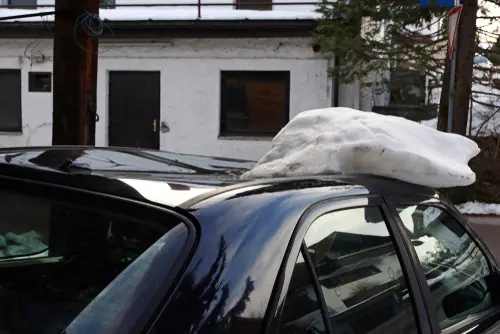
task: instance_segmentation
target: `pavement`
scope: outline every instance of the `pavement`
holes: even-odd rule
[[[468,216],[467,218],[470,223],[476,232],[484,241],[487,245],[490,250],[499,262],[500,264],[500,217],[476,216]]]

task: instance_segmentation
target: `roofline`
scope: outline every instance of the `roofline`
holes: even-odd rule
[[[317,25],[317,21],[313,19],[287,19],[283,20],[275,19],[254,20],[244,19],[234,20],[152,20],[130,21],[105,21],[110,29],[105,29],[100,39],[119,39],[142,38],[146,39],[165,38],[243,38],[247,37],[256,38],[283,37],[311,37],[313,32]],[[16,38],[54,38],[54,22],[0,22],[0,39]]]
[[[179,207],[187,210],[191,209],[199,203],[225,194],[248,190],[249,188],[263,186],[271,186],[285,183],[303,181],[322,181],[336,183],[340,186],[345,185],[360,187],[356,190],[352,189],[353,196],[382,195],[382,193],[374,192],[369,185],[374,182],[377,183],[384,180],[393,186],[409,186],[413,190],[412,194],[416,196],[424,196],[431,197],[436,196],[437,192],[434,188],[410,183],[382,176],[363,174],[340,174],[321,174],[281,177],[275,178],[242,179],[238,182],[232,185],[217,188],[213,190],[196,196],[182,203]],[[333,193],[331,197],[336,197]]]
[[[93,149],[113,151],[119,151],[124,152],[133,151],[153,151],[169,153],[179,155],[198,157],[219,158],[229,161],[240,162],[246,162],[255,163],[258,161],[252,160],[223,157],[217,156],[203,155],[191,153],[180,153],[162,150],[160,149],[154,149],[133,147],[111,146],[80,145],[53,145],[45,146],[12,146],[0,147],[0,154],[10,152],[28,151],[45,150],[66,150],[89,149]]]

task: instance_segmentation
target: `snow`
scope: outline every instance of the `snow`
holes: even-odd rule
[[[415,122],[400,117],[388,116],[346,108],[327,108],[306,111],[301,113],[289,122],[274,138],[271,150],[263,156],[253,169],[241,175],[244,179],[291,176],[327,174],[334,172],[357,174],[368,174],[382,176],[431,187],[450,187],[470,185],[475,182],[475,174],[468,165],[469,160],[481,151],[474,141],[460,135],[441,132]]]
[[[269,11],[251,10],[235,10],[232,3],[227,6],[219,6],[201,7],[201,20],[245,20],[310,20],[320,18],[320,14],[315,12],[315,6],[311,5],[306,5],[274,6],[273,10]],[[112,9],[101,9],[99,15],[103,21],[140,21],[155,20],[160,21],[181,20],[197,20],[198,16],[198,10],[197,6],[179,6],[175,7],[124,7]],[[0,17],[13,16],[53,11],[55,8],[48,8],[44,7],[37,9],[0,9]],[[39,16],[19,19],[3,20],[2,22],[53,22],[54,14],[42,17]]]
[[[123,178],[120,178],[121,181],[129,185],[139,192],[142,196],[148,200],[170,206],[177,206],[197,196],[213,190],[213,187],[204,187],[200,186],[194,187],[190,186],[188,190],[175,190],[171,188],[167,182],[160,182],[147,180]]]
[[[470,202],[464,203],[457,205],[457,207],[461,213],[469,215],[495,215],[500,216],[500,204],[485,203],[475,202]]]
[[[472,114],[468,122],[468,133],[470,129],[471,135],[484,136],[496,135],[500,133],[500,89],[496,89],[491,87],[493,80],[500,80],[500,74],[496,73],[490,74],[490,69],[494,66],[488,61],[485,63],[475,64],[482,66],[482,70],[478,68],[474,69],[474,76],[483,83],[477,82],[472,85],[472,96],[474,100],[472,104]],[[432,90],[429,103],[439,104],[441,92],[441,88],[436,88]],[[435,129],[437,126],[437,118],[423,121],[421,123]],[[449,111],[445,110],[446,114]]]

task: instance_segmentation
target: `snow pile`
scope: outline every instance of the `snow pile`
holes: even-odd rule
[[[475,202],[468,202],[457,205],[457,207],[461,213],[469,215],[491,215],[500,216],[500,204],[487,203]]]
[[[260,159],[255,168],[242,175],[244,179],[288,176],[313,175],[335,172],[378,175],[431,187],[449,187],[470,185],[475,182],[475,174],[468,165],[469,160],[481,151],[475,142],[459,135],[440,132],[418,123],[400,117],[388,116],[346,108],[327,108],[302,112],[287,124],[274,138],[272,149]]]

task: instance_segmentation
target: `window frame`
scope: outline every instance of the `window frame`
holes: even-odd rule
[[[417,195],[412,196],[384,196],[390,211],[404,241],[414,264],[415,271],[425,304],[427,309],[431,310],[435,310],[436,306],[426,279],[424,270],[414,248],[411,244],[411,240],[403,232],[404,224],[396,209],[396,205],[424,205],[436,207],[444,211],[457,221],[465,230],[465,232],[479,248],[487,260],[492,275],[500,277],[500,273],[497,262],[485,244],[454,206],[448,202],[441,200],[437,197],[433,198]],[[433,333],[450,334],[459,334],[471,329],[481,324],[485,321],[495,323],[500,313],[500,305],[499,305],[474,315],[472,315],[461,321],[441,331],[436,313],[430,311],[429,316],[434,329]]]
[[[5,126],[0,123],[0,132],[10,133],[15,134],[21,134],[23,131],[23,127],[22,104],[22,99],[23,95],[22,88],[22,71],[19,69],[8,69],[2,68],[0,70],[0,74],[6,73],[9,74],[17,74],[19,77],[19,84],[20,82],[19,90],[20,94],[19,95],[19,101],[15,104],[17,104],[16,117],[19,124],[15,126]]]
[[[279,333],[281,316],[291,278],[297,257],[302,249],[305,236],[309,228],[319,217],[329,213],[369,206],[378,206],[386,221],[388,230],[394,240],[394,247],[401,263],[401,267],[407,280],[408,288],[412,298],[412,302],[415,314],[415,321],[420,334],[429,334],[435,332],[430,324],[427,307],[421,293],[415,270],[414,263],[406,249],[407,245],[387,205],[382,197],[373,195],[360,196],[333,198],[312,204],[302,215],[295,228],[286,250],[285,256],[275,283],[273,295],[270,300],[266,314],[267,319],[264,333]],[[319,294],[322,309],[323,319],[328,334],[332,333],[329,317],[325,318],[328,313],[323,294]],[[315,285],[320,285],[317,273],[313,269],[312,273]],[[307,252],[303,256],[308,265],[309,269],[312,262]]]
[[[161,222],[167,215],[178,218],[180,223],[185,225],[189,234],[178,257],[174,262],[168,276],[164,278],[155,300],[150,301],[156,305],[146,310],[138,319],[138,326],[133,331],[141,330],[146,331],[150,329],[152,324],[164,306],[180,279],[187,263],[191,258],[197,244],[197,222],[177,210],[136,200],[60,184],[7,175],[4,171],[0,171],[0,189],[37,198],[46,199],[58,203],[77,206],[83,208],[90,207],[94,210],[112,213],[122,216],[126,216],[145,221],[145,224],[154,223],[161,226]]]
[[[226,121],[225,100],[226,94],[226,80],[234,77],[247,76],[258,78],[262,74],[267,75],[266,79],[270,78],[279,80],[283,79],[286,86],[284,116],[285,125],[290,121],[290,93],[291,89],[290,85],[291,81],[291,70],[220,70],[220,97],[219,120],[219,138],[223,139],[230,137],[248,137],[271,138],[278,134],[273,132],[249,131],[236,131],[228,130],[225,125]]]

